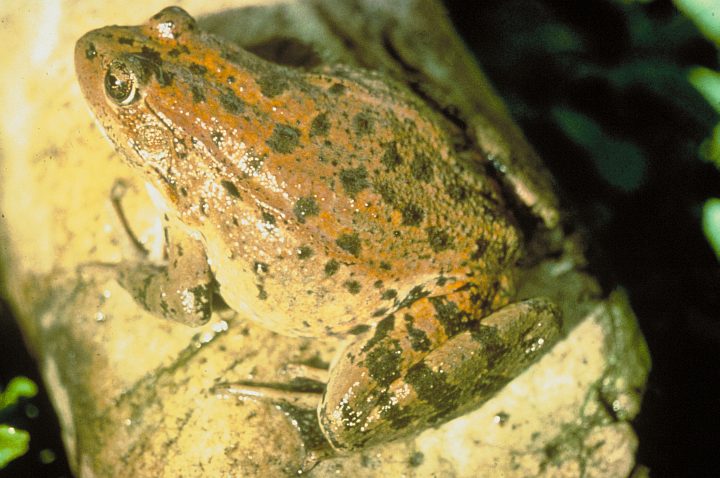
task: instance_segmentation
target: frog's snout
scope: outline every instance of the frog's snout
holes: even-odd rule
[[[76,42],[74,55],[76,75],[82,91],[84,95],[88,100],[91,96],[92,86],[96,83],[101,66],[101,61],[99,52],[93,39],[94,31],[85,34]]]

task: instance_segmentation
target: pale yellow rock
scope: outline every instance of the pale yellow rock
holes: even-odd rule
[[[15,2],[0,3],[0,76],[0,238],[3,281],[27,341],[38,362],[59,417],[71,466],[78,477],[277,476],[296,474],[307,458],[304,438],[284,413],[268,403],[224,396],[220,385],[238,380],[288,381],[282,366],[317,356],[328,362],[339,345],[330,340],[315,341],[280,337],[225,310],[199,330],[158,320],[140,310],[125,291],[99,270],[77,271],[80,264],[121,261],[127,252],[122,231],[108,198],[115,179],[124,178],[131,187],[125,206],[141,236],[158,250],[160,230],[157,215],[145,195],[143,186],[115,153],[92,120],[75,81],[72,60],[75,40],[88,30],[109,24],[140,24],[167,4],[162,2]],[[625,297],[618,293],[602,301],[595,280],[575,270],[583,259],[566,240],[563,258],[543,263],[527,274],[525,297],[543,292],[562,304],[569,332],[565,340],[478,410],[415,437],[323,461],[310,471],[310,476],[578,476],[579,471],[593,469],[587,476],[627,476],[632,470],[636,438],[627,421],[639,411],[640,395],[649,365],[647,351]],[[196,17],[244,4],[240,1],[185,1],[181,5]],[[311,21],[296,26],[313,37]],[[495,97],[488,108],[503,108]],[[543,208],[550,223],[555,213]],[[617,364],[632,364],[630,372]],[[615,412],[608,416],[607,402]]]

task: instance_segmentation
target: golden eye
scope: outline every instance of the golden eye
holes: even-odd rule
[[[137,76],[128,68],[126,64],[120,61],[113,61],[109,66],[105,78],[105,90],[107,95],[115,102],[120,105],[128,105],[135,101],[139,95],[137,89]]]

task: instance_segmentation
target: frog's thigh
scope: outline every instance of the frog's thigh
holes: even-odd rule
[[[129,262],[118,265],[119,281],[124,288],[129,291],[138,303],[153,314],[192,326],[202,325],[210,318],[212,307],[212,276],[202,243],[178,229],[166,227],[166,247],[168,259],[165,265],[158,265],[145,262]]]
[[[448,420],[480,405],[528,366],[558,338],[560,329],[559,312],[549,301],[544,299],[533,299],[507,306],[483,319],[480,324],[460,333],[441,343],[390,383],[381,383],[371,377],[375,372],[368,368],[378,364],[368,364],[369,358],[345,354],[339,363],[335,366],[319,411],[320,419],[325,434],[335,448],[350,449],[390,440],[435,424]],[[393,355],[399,350],[390,350],[383,359],[387,367],[392,367]]]

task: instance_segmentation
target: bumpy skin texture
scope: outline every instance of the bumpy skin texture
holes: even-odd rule
[[[488,395],[519,372],[557,332],[554,308],[544,301],[531,301],[494,312],[507,304],[512,291],[510,273],[520,253],[520,237],[496,184],[484,169],[485,161],[476,150],[455,148],[448,125],[405,90],[372,73],[340,67],[320,73],[306,73],[268,63],[239,48],[197,30],[194,20],[180,8],[167,8],[138,27],[107,27],[87,33],[76,44],[76,68],[82,90],[107,135],[156,190],[173,232],[192,237],[175,250],[167,267],[157,275],[162,285],[158,290],[150,276],[142,280],[126,271],[141,303],[158,314],[192,323],[204,321],[193,313],[207,311],[203,281],[209,264],[225,301],[235,310],[279,333],[312,337],[349,333],[361,337],[336,363],[320,411],[320,421],[335,448],[354,448],[398,436],[449,416]],[[159,291],[181,291],[176,306],[147,297]],[[436,389],[454,400],[434,404],[430,397]],[[500,318],[501,326],[476,325],[486,316]]]

